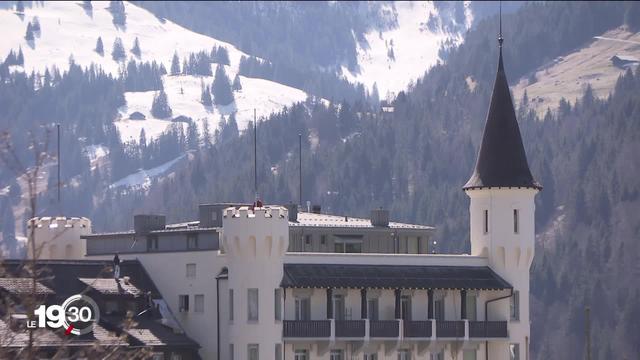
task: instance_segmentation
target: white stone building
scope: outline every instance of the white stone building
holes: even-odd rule
[[[121,259],[138,259],[154,282],[183,331],[201,346],[200,355],[206,359],[266,360],[420,359],[443,360],[525,360],[529,359],[530,330],[529,307],[529,271],[534,255],[534,196],[541,188],[530,173],[500,55],[498,69],[476,168],[463,188],[469,197],[471,254],[449,255],[431,254],[429,248],[433,227],[389,222],[389,213],[383,210],[373,210],[371,220],[323,214],[319,211],[301,212],[295,207],[218,204],[200,206],[199,221],[166,226],[164,217],[143,215],[135,217],[135,229],[127,232],[83,235],[79,243],[86,241],[86,258],[109,259],[117,252]]]

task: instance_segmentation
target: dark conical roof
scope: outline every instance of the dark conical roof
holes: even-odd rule
[[[481,145],[474,171],[470,178],[463,188],[464,190],[481,188],[498,187],[520,187],[542,189],[541,185],[534,180],[529,168],[516,117],[506,76],[503,65],[502,51],[500,47],[499,63]]]

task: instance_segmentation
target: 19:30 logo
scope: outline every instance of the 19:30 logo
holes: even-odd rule
[[[97,304],[89,297],[85,295],[77,294],[66,299],[62,305],[50,305],[52,306],[41,305],[34,310],[34,315],[37,316],[37,324],[27,324],[31,328],[43,328],[47,327],[55,329],[61,328],[65,328],[65,334],[83,335],[89,333],[93,330],[94,324],[98,323],[100,314]]]

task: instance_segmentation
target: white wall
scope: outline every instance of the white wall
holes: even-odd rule
[[[49,259],[79,259],[83,258],[86,252],[85,240],[82,240],[80,237],[91,233],[91,220],[84,218],[46,217],[30,219],[27,223],[27,234],[31,234],[31,228],[34,227],[35,244],[38,258],[42,260]],[[32,249],[29,247],[27,256],[32,257]]]

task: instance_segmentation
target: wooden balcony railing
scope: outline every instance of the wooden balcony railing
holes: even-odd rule
[[[370,337],[375,338],[397,338],[399,335],[399,321],[395,320],[380,320],[376,321],[370,321]]]
[[[508,337],[507,325],[507,321],[469,321],[469,337],[474,338],[504,338]]]
[[[439,338],[463,338],[465,335],[465,325],[464,321],[436,321],[436,336]]]
[[[430,320],[422,321],[410,321],[404,320],[404,337],[415,338],[430,338],[432,334],[432,325]]]
[[[365,320],[335,320],[335,336],[339,338],[360,338],[365,336]]]
[[[329,338],[331,335],[331,320],[283,320],[283,337],[288,338]]]

